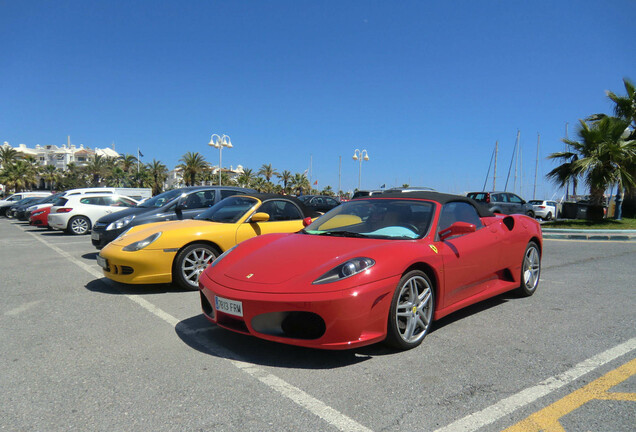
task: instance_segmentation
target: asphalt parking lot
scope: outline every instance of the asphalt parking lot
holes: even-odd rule
[[[451,315],[438,322],[419,348],[399,353],[378,345],[343,352],[319,351],[275,344],[212,327],[201,315],[197,292],[184,292],[170,285],[126,286],[102,278],[89,236],[78,237],[31,228],[22,223],[0,218],[0,320],[1,326],[0,429],[14,431],[117,431],[146,430],[176,431],[283,430],[308,431],[523,431],[538,430],[593,431],[632,431],[636,418],[636,242],[545,240],[541,284],[533,297],[523,299],[506,294]]]

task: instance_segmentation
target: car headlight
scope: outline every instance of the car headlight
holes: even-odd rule
[[[211,268],[215,266],[219,262],[237,246],[237,245],[234,246],[224,252],[211,263],[210,263],[208,267]]]
[[[117,220],[108,225],[106,229],[107,231],[116,229],[120,229],[125,227],[131,223],[131,222],[135,217],[135,215],[130,215],[123,218]]]
[[[32,215],[33,216],[37,216],[42,214],[46,211],[35,211],[37,212],[33,212]]]
[[[155,241],[161,236],[162,232],[158,232],[144,239],[130,244],[124,247],[122,251],[137,251],[142,249],[146,247]]]
[[[359,257],[348,260],[327,272],[313,282],[312,284],[322,284],[335,282],[355,275],[371,267],[375,264],[375,261],[369,258],[363,257]]]

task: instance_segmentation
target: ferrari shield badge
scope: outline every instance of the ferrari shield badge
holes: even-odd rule
[[[437,254],[438,252],[438,250],[435,245],[429,244],[431,245],[429,245],[432,250]]]

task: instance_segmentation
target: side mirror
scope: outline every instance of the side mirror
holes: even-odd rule
[[[305,227],[309,226],[312,222],[312,219],[309,217],[307,217],[303,219],[303,226]]]
[[[476,227],[474,224],[470,224],[465,222],[455,222],[449,227],[439,232],[439,236],[441,241],[443,241],[448,238],[453,236],[466,234],[471,233],[476,231]]]
[[[261,222],[268,221],[270,217],[269,214],[268,214],[264,212],[257,212],[251,217],[250,222]]]
[[[185,202],[187,197],[183,196],[178,199],[176,204],[175,207],[175,211],[177,212],[181,212],[185,207]]]

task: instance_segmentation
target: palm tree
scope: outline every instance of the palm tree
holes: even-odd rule
[[[238,186],[247,188],[251,187],[255,179],[255,176],[252,169],[248,168],[244,168],[242,173],[238,176],[236,180],[237,180]]]
[[[53,191],[56,184],[61,178],[61,174],[57,168],[53,165],[48,164],[40,170],[41,177],[47,184],[48,182],[50,191]]]
[[[181,164],[177,165],[177,168],[181,168],[183,171],[182,175],[186,186],[192,186],[196,184],[199,177],[209,168],[209,164],[205,160],[204,156],[197,152],[187,152],[180,160]]]
[[[6,167],[19,159],[19,156],[17,151],[8,145],[0,146],[0,167]]]
[[[131,174],[136,171],[138,160],[134,155],[128,154],[120,155],[117,159],[117,163],[122,169],[126,174]]]
[[[627,139],[636,139],[636,89],[633,83],[629,79],[625,78],[623,80],[627,96],[618,96],[610,91],[606,92],[607,96],[615,103],[614,112],[616,116],[625,120],[631,124],[631,132]]]
[[[619,190],[626,186],[634,186],[634,178],[630,172],[633,168],[636,160],[636,141],[626,139],[624,134],[629,124],[626,120],[615,117],[605,116],[590,124],[581,119],[578,133],[579,141],[566,139],[562,141],[569,145],[572,151],[552,154],[548,158],[566,160],[567,167],[560,166],[548,173],[548,177],[560,181],[564,177],[564,173],[572,177],[583,177],[590,190],[592,208],[588,210],[588,219],[601,219],[603,215],[604,191],[613,184],[618,184]],[[567,162],[574,155],[567,155],[564,153],[575,153],[578,158],[575,162]]]
[[[151,183],[152,191],[153,195],[157,195],[163,191],[163,186],[168,176],[168,170],[166,166],[159,161],[153,159],[152,163],[146,164],[146,168],[149,174],[151,179]]]
[[[252,180],[251,186],[259,192],[264,193],[264,192],[268,192],[268,186],[267,188],[268,183],[264,178],[260,177],[257,177]]]
[[[15,189],[16,192],[20,192],[23,189],[28,187],[36,182],[36,172],[33,167],[29,162],[22,160],[17,160],[17,161],[3,169],[2,174],[0,177],[0,182],[5,183],[9,189]]]
[[[106,178],[106,182],[108,186],[117,187],[123,187],[126,182],[128,178],[127,174],[121,166],[115,166],[111,171]]]
[[[287,186],[293,177],[291,172],[287,170],[285,170],[281,173],[276,175],[283,183],[283,190],[286,194],[287,192]]]
[[[92,178],[91,184],[95,187],[100,186],[103,178],[106,174],[108,166],[108,159],[100,155],[96,155],[89,163],[86,167],[86,171]]]
[[[321,192],[321,194],[324,195],[333,196],[334,194],[334,193],[331,186],[329,185],[328,184]]]
[[[265,181],[270,182],[271,178],[275,176],[278,176],[278,172],[274,169],[273,168],[271,164],[263,164],[259,170],[257,175],[261,175],[267,180]]]
[[[296,191],[297,195],[301,195],[304,193],[306,194],[310,189],[309,181],[306,175],[297,172],[291,180],[290,185],[291,188]]]

